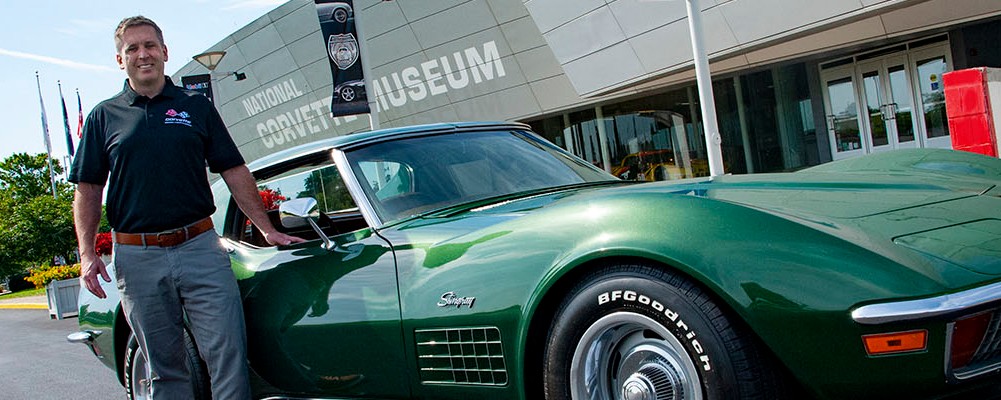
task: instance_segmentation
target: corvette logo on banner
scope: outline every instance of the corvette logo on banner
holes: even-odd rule
[[[354,65],[357,61],[359,56],[358,45],[357,41],[352,34],[348,34],[330,35],[328,39],[328,51],[331,59],[338,68],[342,70],[346,70]]]
[[[314,0],[322,33],[324,39],[333,80],[333,91],[331,103],[331,113],[334,117],[339,116],[369,113],[369,109],[360,54],[361,49],[358,43],[355,22],[355,17],[352,0],[341,0],[337,1],[323,0]]]

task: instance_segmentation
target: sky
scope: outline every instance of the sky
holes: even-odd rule
[[[61,82],[75,147],[78,116],[76,92],[78,88],[85,118],[94,105],[116,94],[122,89],[126,75],[116,64],[113,35],[119,21],[128,16],[142,15],[154,20],[163,31],[169,59],[165,68],[166,74],[172,75],[190,61],[194,55],[201,53],[227,36],[282,4],[288,0],[170,0],[166,1],[106,0],[3,0],[0,4],[0,86],[6,94],[0,97],[0,160],[16,153],[38,154],[46,151],[44,141],[36,71],[40,78],[41,97],[44,103],[53,158],[63,160],[68,153],[57,80]]]

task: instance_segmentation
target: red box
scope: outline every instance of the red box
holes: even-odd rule
[[[1001,110],[992,110],[991,91],[988,83],[990,78],[996,75],[987,68],[974,68],[954,71],[943,74],[943,80],[946,104],[946,110],[953,149],[973,152],[994,157],[999,157],[998,142],[998,136],[995,130],[995,113],[1001,114]],[[992,102],[1001,106],[1001,99],[997,99]]]

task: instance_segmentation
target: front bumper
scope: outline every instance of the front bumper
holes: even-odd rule
[[[988,374],[1001,370],[1001,281],[995,283],[964,291],[930,298],[865,305],[852,311],[852,320],[863,325],[876,325],[925,320],[946,320],[945,373],[950,382],[956,382]],[[990,320],[986,325],[983,336],[969,364],[954,368],[950,360],[957,320],[973,315],[990,313]]]

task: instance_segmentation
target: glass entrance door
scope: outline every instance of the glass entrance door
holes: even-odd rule
[[[924,147],[939,148],[951,148],[951,140],[949,133],[945,108],[944,88],[942,82],[942,74],[952,70],[948,46],[943,44],[911,52],[910,57],[912,61],[911,69],[916,75],[915,91],[919,94],[917,103],[921,116],[919,122],[921,139]]]
[[[875,152],[898,148],[915,147],[915,122],[913,117],[912,94],[910,82],[907,72],[907,59],[905,55],[894,55],[859,63],[857,67],[861,81],[861,96],[864,100],[865,117],[863,122],[869,145],[868,152]]]
[[[860,111],[854,73],[854,65],[848,65],[822,71],[825,110],[833,159],[840,159],[860,155],[866,152],[862,134],[863,124],[859,117]]]
[[[834,160],[870,153],[900,148],[924,147],[951,148],[945,108],[942,74],[951,70],[948,43],[940,43],[915,49],[900,44],[901,51],[871,56],[861,55],[821,70],[821,77],[832,156]]]

